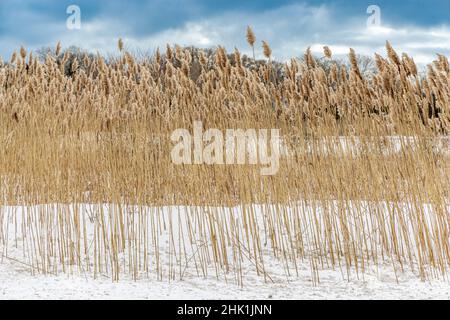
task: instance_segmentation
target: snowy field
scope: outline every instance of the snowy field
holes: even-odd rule
[[[261,277],[248,275],[243,287],[217,279],[212,276],[208,278],[195,278],[172,282],[148,279],[136,281],[124,279],[117,283],[113,283],[110,279],[92,279],[81,276],[71,276],[61,275],[57,276],[31,275],[26,267],[16,261],[5,259],[0,266],[0,299],[159,299],[300,299],[450,299],[450,280],[444,280],[420,281],[415,275],[406,273],[399,275],[398,283],[393,275],[393,271],[388,267],[366,273],[363,279],[344,280],[341,272],[329,270],[321,272],[321,284],[313,286],[311,280],[309,265],[302,265],[302,273],[298,278],[288,280],[283,274],[273,275],[275,283],[265,283]]]
[[[393,269],[392,265],[382,263],[378,266],[366,266],[364,274],[353,270],[324,268],[319,271],[319,283],[314,282],[310,262],[306,259],[297,263],[297,274],[291,271],[287,274],[284,262],[276,258],[267,251],[264,257],[264,270],[270,277],[265,280],[263,276],[257,275],[251,259],[242,262],[242,285],[237,284],[235,273],[221,273],[219,277],[213,272],[209,272],[206,276],[200,275],[191,268],[182,274],[184,279],[170,280],[166,273],[172,269],[167,235],[161,238],[160,248],[162,269],[166,272],[162,279],[151,272],[135,281],[130,275],[123,274],[118,282],[113,282],[110,275],[100,274],[94,279],[92,273],[75,270],[70,273],[58,272],[57,276],[50,271],[45,275],[33,271],[30,258],[23,254],[23,248],[16,247],[13,233],[17,232],[15,227],[7,223],[14,217],[20,217],[23,213],[19,207],[11,207],[2,211],[4,219],[3,234],[10,225],[8,245],[0,245],[0,299],[215,299],[450,299],[450,280],[430,274],[429,280],[422,281],[416,271],[407,270],[403,272]],[[175,208],[166,208],[164,215],[168,217]],[[122,256],[121,261],[125,266],[128,262],[128,256]],[[88,211],[92,210],[91,206],[86,204]],[[176,221],[172,222],[177,230]],[[24,224],[19,221],[18,225]]]

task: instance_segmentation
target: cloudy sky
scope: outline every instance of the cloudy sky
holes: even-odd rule
[[[210,47],[221,44],[232,50],[235,46],[245,53],[251,53],[245,41],[245,31],[247,24],[252,26],[258,39],[269,41],[276,59],[283,60],[293,56],[300,56],[309,45],[319,54],[326,43],[336,55],[347,54],[349,47],[353,47],[358,53],[371,55],[375,52],[384,54],[384,42],[390,40],[398,52],[406,52],[412,55],[418,63],[427,63],[434,59],[435,52],[450,56],[450,0],[416,0],[404,1],[382,0],[332,0],[328,1],[310,0],[275,0],[271,1],[257,0],[109,0],[0,0],[0,55],[7,59],[11,53],[22,45],[34,49],[44,46],[54,46],[59,39],[63,46],[76,45],[95,52],[112,53],[117,52],[116,45],[118,37],[124,38],[128,50],[154,52],[157,46],[163,47],[166,43]],[[81,12],[81,29],[68,29],[67,19],[73,28],[73,20],[66,10],[71,5],[77,5]],[[374,13],[366,13],[369,5],[376,5],[380,8],[381,20],[379,25],[368,27],[367,21]],[[257,54],[261,54],[258,47]]]

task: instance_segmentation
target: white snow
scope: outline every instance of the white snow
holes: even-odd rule
[[[401,275],[397,284],[392,271],[387,267],[380,270],[378,276],[375,270],[366,274],[365,279],[346,281],[339,271],[326,270],[321,273],[321,283],[316,286],[312,284],[309,265],[302,265],[301,276],[288,280],[283,274],[273,275],[275,283],[265,283],[263,279],[254,275],[248,275],[242,288],[231,282],[227,283],[212,276],[207,278],[200,278],[194,277],[180,281],[170,282],[166,279],[160,282],[154,279],[146,279],[135,281],[128,279],[123,279],[114,284],[110,279],[94,279],[77,276],[30,275],[29,270],[18,262],[6,259],[0,266],[0,299],[157,299],[161,300],[188,299],[450,299],[450,281],[444,280],[420,281],[416,275],[406,273]]]
[[[309,260],[297,261],[297,275],[291,265],[287,270],[285,262],[274,257],[268,248],[264,250],[264,269],[270,278],[257,275],[253,259],[243,259],[240,266],[242,270],[242,285],[237,284],[235,272],[224,273],[222,269],[217,273],[210,270],[206,276],[197,273],[193,267],[186,268],[181,281],[178,275],[175,280],[170,280],[167,272],[173,269],[167,233],[162,230],[159,245],[161,267],[165,272],[160,279],[153,271],[140,277],[136,282],[128,274],[123,274],[118,282],[113,282],[109,275],[101,275],[94,280],[92,273],[74,269],[69,273],[58,271],[58,274],[39,274],[29,265],[33,263],[20,246],[21,239],[20,232],[10,224],[12,217],[18,217],[18,226],[23,225],[20,221],[24,208],[18,207],[2,207],[0,211],[6,218],[0,226],[0,235],[8,233],[7,245],[0,243],[0,299],[179,299],[450,299],[450,280],[431,276],[427,281],[422,281],[417,272],[406,268],[403,272],[393,269],[391,264],[381,262],[378,266],[366,266],[364,274],[355,271],[324,266],[320,271],[320,283],[315,283],[313,277]],[[165,216],[183,213],[179,207],[168,207],[163,210]],[[127,255],[119,256],[121,263],[127,264]],[[173,221],[173,229],[178,230],[177,221],[184,221],[178,218]],[[93,211],[92,205],[83,204],[84,210]],[[19,246],[15,245],[15,234],[19,232]],[[195,242],[192,251],[199,246]],[[310,207],[304,207],[305,212],[309,211]],[[366,228],[372,228],[371,224],[366,224]],[[190,210],[197,211],[192,206]],[[210,268],[214,270],[212,262]]]

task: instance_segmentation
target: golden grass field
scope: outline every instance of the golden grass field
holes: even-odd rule
[[[119,55],[108,61],[98,55],[74,59],[59,46],[41,62],[23,48],[0,67],[0,200],[0,253],[6,258],[14,251],[32,273],[84,272],[96,275],[107,275],[118,281],[123,274],[139,278],[154,272],[161,279],[183,278],[187,270],[200,277],[208,273],[231,275],[240,283],[248,267],[270,281],[270,273],[266,272],[265,257],[274,257],[289,275],[295,275],[299,261],[309,261],[314,278],[318,279],[322,268],[341,268],[349,273],[363,273],[370,265],[389,264],[399,272],[409,267],[422,279],[447,276],[450,264],[449,166],[450,94],[450,70],[447,58],[440,54],[421,76],[411,56],[399,55],[387,42],[387,56],[375,55],[378,72],[370,76],[361,74],[354,50],[349,53],[350,68],[346,69],[334,62],[330,48],[326,47],[320,61],[307,50],[302,60],[293,59],[276,70],[269,44],[263,43],[264,60],[246,66],[239,50],[229,54],[220,46],[210,54],[190,48],[172,47],[139,60],[124,49],[123,41],[119,41]],[[282,156],[277,175],[261,176],[257,165],[174,165],[170,158],[171,132],[178,128],[191,129],[195,120],[210,128],[279,128],[288,153]],[[255,39],[249,28],[247,38],[254,51]],[[329,68],[324,68],[321,61],[327,61]]]

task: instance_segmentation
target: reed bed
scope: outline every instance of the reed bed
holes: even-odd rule
[[[111,277],[115,282],[126,275],[136,279],[156,276],[160,280],[212,275],[245,284],[245,275],[251,270],[270,282],[273,260],[289,276],[296,276],[300,264],[309,263],[313,280],[320,281],[320,269],[340,268],[346,276],[361,275],[370,267],[388,264],[398,273],[408,268],[423,279],[432,277],[445,278],[450,264],[449,185],[450,177],[448,133],[450,128],[450,70],[447,58],[440,55],[423,76],[419,75],[413,59],[405,54],[399,56],[388,42],[387,57],[375,56],[378,72],[370,76],[361,74],[354,50],[349,53],[350,69],[335,63],[327,46],[324,51],[327,68],[307,50],[302,60],[293,59],[278,70],[268,43],[263,41],[264,62],[242,56],[238,50],[229,55],[222,46],[211,52],[176,46],[139,60],[124,49],[124,43],[119,41],[120,54],[114,59],[86,55],[80,59],[62,52],[60,44],[42,62],[23,49],[0,67],[0,247],[1,259],[17,259],[33,273],[56,274],[62,272]],[[169,135],[177,128],[192,129],[193,121],[202,121],[206,128],[280,128],[285,148],[278,173],[263,177],[256,165],[174,165],[169,157],[173,144]],[[251,33],[246,35],[254,53],[255,35]]]

